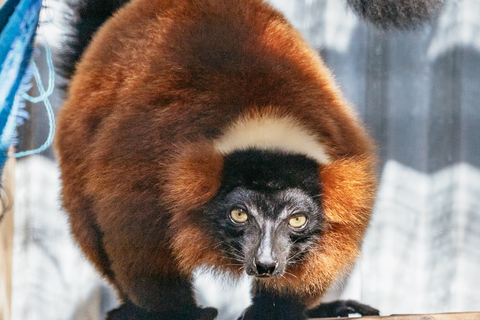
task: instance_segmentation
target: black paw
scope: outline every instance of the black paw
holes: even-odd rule
[[[241,317],[237,320],[307,320],[307,316],[305,312],[305,306],[294,302],[276,297],[261,295],[263,296],[253,298],[253,304],[245,310]]]
[[[353,300],[338,300],[329,303],[325,303],[321,304],[317,307],[308,311],[308,316],[315,318],[344,317],[348,317],[349,314],[357,313],[363,316],[379,316],[379,311],[367,305],[365,305]]]
[[[173,311],[151,312],[141,308],[131,303],[126,303],[115,309],[109,312],[106,317],[106,320],[175,320],[179,319],[186,320],[214,320],[218,313],[216,308],[200,308],[195,306],[187,307],[183,310],[179,311]]]
[[[106,316],[106,320],[148,320],[154,318],[149,317],[149,312],[138,307],[130,303],[125,303],[119,307],[110,311]]]
[[[280,310],[275,310],[271,309],[267,310],[255,307],[256,306],[252,306],[247,309],[244,312],[237,320],[307,320],[307,315],[303,312],[299,313],[287,312],[283,312]]]
[[[218,314],[218,310],[216,308],[210,307],[206,307],[208,308],[198,308],[198,320],[211,320],[215,319]]]

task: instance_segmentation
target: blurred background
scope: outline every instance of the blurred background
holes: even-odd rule
[[[447,0],[439,20],[413,31],[382,31],[360,20],[340,0],[270,0],[272,4],[282,11],[320,54],[332,70],[341,89],[353,105],[378,144],[380,186],[373,219],[363,246],[363,255],[350,277],[339,281],[328,295],[326,299],[355,299],[380,309],[382,315],[399,314],[480,311],[480,15],[480,0]],[[99,277],[77,248],[70,236],[66,218],[59,204],[59,175],[53,151],[49,149],[39,155],[17,159],[15,167],[12,320],[98,320],[117,304],[114,293]],[[208,274],[199,274],[197,282],[199,303],[220,308],[222,319],[234,319],[248,303],[249,280],[236,282],[215,280]],[[44,4],[33,56],[41,72],[44,86],[48,86],[49,74],[47,46],[52,49],[54,59],[62,49],[65,9],[61,0],[46,0]],[[27,150],[41,145],[47,138],[50,124],[43,103],[26,103],[29,117],[19,129],[18,150]],[[57,76],[55,80],[56,89],[49,99],[56,111],[62,105],[61,79]],[[37,95],[35,84],[30,94]]]

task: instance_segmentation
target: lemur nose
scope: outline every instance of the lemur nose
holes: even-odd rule
[[[255,264],[257,270],[256,271],[256,276],[259,277],[271,277],[277,267],[278,263],[277,261],[268,262],[264,262],[256,261]]]

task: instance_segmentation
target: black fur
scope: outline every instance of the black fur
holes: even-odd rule
[[[271,268],[276,265],[272,262],[277,262],[277,267],[272,269],[271,276],[282,277],[286,266],[294,264],[301,260],[312,244],[317,242],[324,227],[324,217],[320,208],[321,189],[318,177],[318,163],[304,156],[268,151],[249,150],[235,152],[225,157],[222,187],[205,210],[205,215],[209,218],[204,230],[212,230],[212,236],[220,241],[226,253],[239,263],[239,268],[244,268],[248,275],[260,276],[266,272],[259,271],[269,264],[259,258],[265,245],[271,252],[270,258]],[[307,217],[307,223],[303,228],[295,229],[288,225],[288,219],[299,212]],[[232,209],[242,209],[250,218],[243,224],[236,223],[229,217]],[[265,238],[270,231],[273,238]]]
[[[252,299],[254,304],[245,310],[242,316],[237,320],[256,320],[260,319],[265,320],[298,320],[307,319],[306,311],[306,307],[296,301],[294,301],[280,297],[278,295],[265,292],[258,294]]]
[[[357,313],[366,316],[379,316],[379,311],[369,306],[365,305],[353,300],[338,300],[328,303],[324,303],[313,309],[308,311],[308,316],[312,318],[344,317],[348,317],[349,314]]]
[[[136,306],[129,302],[111,311],[107,315],[107,319],[112,320],[150,320],[173,319],[188,319],[209,320],[213,320],[217,316],[218,312],[215,308],[199,308],[195,306],[187,306],[180,312],[150,312]]]
[[[67,4],[71,8],[72,14],[69,18],[69,31],[67,34],[67,40],[60,56],[59,65],[59,72],[65,79],[70,80],[75,71],[76,65],[94,35],[101,25],[109,18],[120,8],[131,0],[98,0],[94,1],[86,0],[67,0]]]
[[[355,13],[365,20],[371,22],[376,26],[383,29],[390,29],[394,28],[401,29],[413,29],[423,24],[436,18],[442,10],[444,4],[444,0],[346,0]]]
[[[243,186],[250,190],[265,192],[273,192],[283,190],[290,188],[299,188],[303,190],[313,197],[317,197],[320,193],[318,164],[313,160],[301,155],[297,155],[271,151],[248,150],[244,151],[238,151],[225,156],[223,174],[224,178],[221,184],[224,188],[226,192],[228,192],[239,186]]]
[[[359,313],[363,316],[379,316],[379,310],[357,302],[353,300],[339,300],[327,303],[323,303],[311,310],[306,310],[306,307],[297,301],[280,297],[279,295],[266,292],[259,292],[253,299],[253,305],[246,309],[243,314],[238,320],[256,320],[260,319],[271,320],[305,320],[308,318],[324,318],[347,317],[351,314]]]

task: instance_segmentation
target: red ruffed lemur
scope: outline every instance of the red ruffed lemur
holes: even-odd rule
[[[235,276],[245,273],[254,278],[252,305],[241,315],[244,320],[299,320],[307,317],[340,316],[353,312],[378,315],[377,310],[353,301],[341,301],[321,305],[322,296],[333,281],[353,268],[370,217],[376,188],[374,148],[366,132],[338,90],[329,71],[318,55],[279,12],[260,0],[79,0],[76,6],[75,34],[69,44],[71,51],[65,55],[64,71],[67,78],[71,78],[65,103],[59,115],[56,143],[61,171],[63,205],[68,213],[73,235],[86,255],[117,290],[122,305],[108,314],[107,319],[213,319],[217,313],[214,308],[201,308],[196,305],[192,287],[192,273],[200,266]],[[363,1],[349,1],[356,10],[367,15]]]

